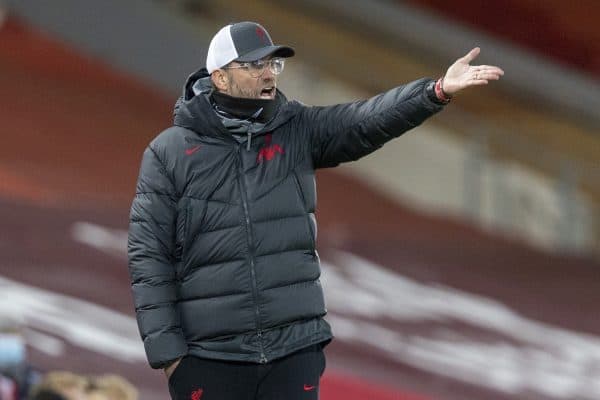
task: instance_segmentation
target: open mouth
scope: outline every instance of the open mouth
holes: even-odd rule
[[[276,89],[273,85],[272,87],[267,87],[261,90],[260,94],[260,98],[271,99],[272,99],[275,97]]]

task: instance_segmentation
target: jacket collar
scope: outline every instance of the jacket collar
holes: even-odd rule
[[[189,76],[184,86],[182,96],[177,100],[174,110],[174,125],[190,129],[200,134],[213,136],[217,135],[230,134],[224,126],[211,101],[213,90],[210,80],[210,76],[204,67]],[[278,90],[272,105],[273,109],[273,115],[268,122],[257,134],[261,134],[273,130],[285,123],[300,111],[300,103],[293,101],[288,101],[284,94]]]

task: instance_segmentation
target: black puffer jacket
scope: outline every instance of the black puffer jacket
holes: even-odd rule
[[[431,79],[421,79],[364,101],[325,107],[308,107],[278,95],[279,109],[275,117],[253,136],[249,151],[246,142],[235,140],[223,125],[205,95],[194,96],[191,88],[195,81],[206,76],[205,71],[190,76],[176,111],[174,125],[154,139],[144,153],[135,198],[132,204],[129,235],[129,267],[139,328],[151,367],[159,368],[186,354],[209,358],[257,362],[266,362],[307,346],[332,339],[329,326],[322,318],[326,313],[321,285],[319,259],[315,249],[316,231],[315,211],[316,203],[314,172],[316,168],[330,167],[368,155],[391,139],[418,125],[443,107],[436,102]]]

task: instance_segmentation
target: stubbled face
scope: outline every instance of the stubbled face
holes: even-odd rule
[[[223,70],[227,77],[228,83],[223,92],[233,97],[260,99],[274,99],[276,94],[277,76],[273,74],[270,68],[266,68],[261,76],[256,78],[252,77],[248,71],[243,69],[232,68]],[[240,65],[234,62],[231,65]]]

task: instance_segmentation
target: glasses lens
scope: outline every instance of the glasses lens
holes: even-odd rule
[[[263,75],[267,66],[274,75],[278,75],[282,72],[284,68],[284,64],[285,60],[281,58],[275,58],[270,60],[259,60],[251,62],[246,63],[246,68],[251,76],[255,78],[259,77]]]
[[[249,72],[252,77],[257,77],[261,76],[264,72],[267,62],[264,61],[266,60],[257,60],[249,63],[249,69],[248,67]]]
[[[270,65],[271,72],[276,75],[280,74],[283,71],[285,63],[285,60],[281,58],[275,58],[271,60]]]

